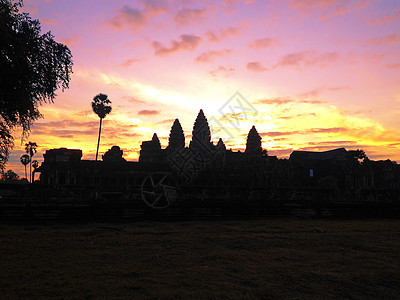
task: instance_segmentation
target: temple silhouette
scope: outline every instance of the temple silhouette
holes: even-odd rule
[[[255,126],[250,127],[244,152],[227,149],[221,138],[215,145],[212,141],[210,128],[204,112],[200,110],[194,122],[191,139],[187,147],[184,131],[178,119],[173,122],[170,132],[167,147],[163,148],[156,133],[148,140],[141,143],[139,161],[126,161],[123,157],[123,150],[116,145],[103,154],[101,161],[82,160],[82,150],[62,148],[46,150],[43,164],[34,171],[40,173],[40,185],[53,187],[72,197],[104,199],[140,199],[153,208],[164,208],[170,206],[178,199],[191,203],[218,203],[222,202],[261,206],[278,204],[282,206],[289,204],[319,206],[328,203],[346,202],[351,204],[355,201],[380,203],[384,201],[392,203],[400,201],[400,168],[396,163],[389,160],[383,161],[372,161],[365,156],[360,156],[361,150],[348,150],[341,148],[321,152],[303,151],[293,151],[288,159],[279,159],[275,156],[269,156],[267,150],[262,148],[262,139]]]

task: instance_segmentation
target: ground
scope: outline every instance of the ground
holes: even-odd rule
[[[16,298],[77,298],[81,299],[116,298],[161,299],[215,298],[240,299],[275,298],[317,299],[370,298],[397,298],[400,294],[400,220],[345,220],[305,220],[281,219],[280,220],[230,221],[156,222],[76,224],[0,225],[0,293],[3,299]]]

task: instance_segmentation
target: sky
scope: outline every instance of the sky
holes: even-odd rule
[[[99,118],[92,112],[91,105],[94,96],[100,93],[107,94],[112,103],[112,111],[103,121],[100,149],[100,156],[114,145],[120,146],[127,161],[138,160],[141,141],[150,140],[156,132],[163,147],[167,147],[170,128],[175,118],[179,118],[186,136],[186,145],[190,140],[194,121],[201,108],[210,122],[214,144],[222,137],[227,147],[236,151],[245,149],[247,133],[254,124],[262,138],[262,146],[270,154],[286,159],[293,150],[323,151],[343,147],[347,149],[363,149],[371,160],[383,159],[400,160],[400,0],[230,0],[219,1],[163,0],[114,1],[98,0],[25,0],[23,10],[41,22],[43,33],[51,31],[56,41],[66,44],[72,52],[74,64],[69,90],[58,90],[54,103],[41,106],[40,110],[45,117],[35,123],[28,140],[39,144],[38,151],[33,158],[41,162],[46,150],[63,147],[83,150],[83,159],[94,159],[97,145]],[[23,167],[18,160],[25,150],[21,144],[21,133],[17,130],[14,149],[6,167],[23,175]]]

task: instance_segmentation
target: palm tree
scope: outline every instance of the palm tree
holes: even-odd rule
[[[27,180],[27,175],[26,166],[30,161],[30,157],[26,154],[25,154],[21,156],[20,159],[21,163],[25,166],[25,177]]]
[[[93,98],[93,102],[91,103],[93,111],[99,116],[100,120],[99,133],[98,137],[98,141],[96,155],[96,162],[98,157],[99,146],[101,134],[102,119],[106,117],[106,115],[110,113],[112,109],[111,105],[111,101],[109,100],[107,95],[103,94],[100,93]]]
[[[35,142],[31,142],[29,141],[25,146],[26,153],[29,154],[30,158],[30,181],[32,184],[32,158],[37,151],[38,150],[36,150],[38,146]]]

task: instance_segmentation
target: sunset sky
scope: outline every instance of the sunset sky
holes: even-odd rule
[[[112,102],[113,111],[104,119],[100,151],[101,155],[115,144],[121,147],[127,160],[137,160],[141,142],[151,139],[153,132],[157,133],[163,147],[167,146],[170,128],[175,118],[179,118],[189,143],[194,121],[201,107],[210,122],[214,144],[221,137],[229,149],[244,149],[248,130],[255,125],[269,154],[286,158],[295,149],[320,151],[343,147],[347,149],[363,149],[371,159],[400,159],[400,1],[396,0],[242,0],[223,1],[157,0],[122,1],[80,0],[25,0],[23,10],[40,20],[43,32],[51,31],[57,41],[67,44],[72,52],[74,64],[70,88],[63,92],[59,90],[54,104],[44,105],[40,109],[45,116],[33,126],[29,139],[40,146],[34,158],[42,162],[44,150],[61,147],[83,149],[83,159],[93,159],[96,151],[99,118],[91,111],[91,101],[97,93],[106,93]],[[23,175],[23,169],[18,157],[24,153],[17,131],[15,145],[7,167]]]

